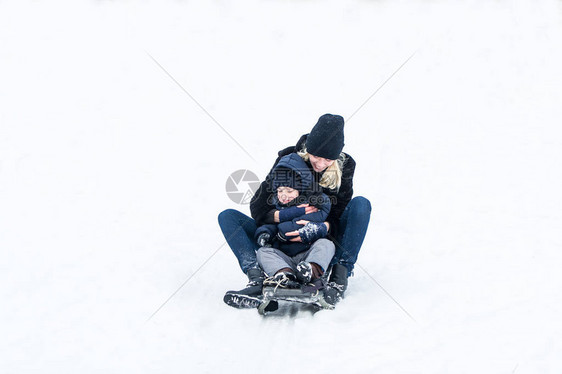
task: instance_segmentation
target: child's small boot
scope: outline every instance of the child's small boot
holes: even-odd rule
[[[296,276],[290,268],[284,268],[278,271],[277,271],[275,275],[271,277],[266,278],[263,283],[264,286],[268,286],[278,288],[276,287],[285,288],[297,288],[298,284]]]

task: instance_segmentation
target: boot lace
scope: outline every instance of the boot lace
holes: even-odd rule
[[[330,282],[326,285],[330,288],[335,289],[341,293],[345,292],[344,291],[344,287],[346,286],[337,283],[335,282]]]
[[[276,275],[265,279],[263,284],[269,286],[275,286],[274,291],[276,291],[278,287],[285,288],[289,285],[290,280],[285,273],[281,273]]]

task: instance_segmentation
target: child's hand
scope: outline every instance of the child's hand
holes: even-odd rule
[[[265,232],[261,234],[260,234],[257,239],[257,244],[261,247],[271,247],[270,240],[271,237],[269,233]]]

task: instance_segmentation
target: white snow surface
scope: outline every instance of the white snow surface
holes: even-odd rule
[[[76,1],[70,2],[0,1],[0,373],[211,373],[274,372],[425,373],[562,373],[562,235],[562,48],[562,2],[558,0],[472,1],[310,1],[284,0],[234,2],[216,1]],[[355,194],[368,197],[373,205],[370,227],[345,299],[332,311],[287,313],[263,318],[254,310],[236,310],[222,303],[224,291],[244,287],[246,280],[218,228],[217,214],[230,207],[249,214],[248,206],[234,204],[225,193],[226,179],[235,170],[247,169],[264,178],[281,148],[292,145],[327,111],[346,117],[345,150],[356,159]]]

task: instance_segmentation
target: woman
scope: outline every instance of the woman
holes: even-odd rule
[[[332,207],[325,222],[319,224],[318,237],[306,239],[311,241],[321,238],[327,231],[327,238],[333,241],[336,246],[336,252],[331,262],[332,268],[329,280],[324,291],[324,299],[333,306],[342,298],[347,286],[347,278],[351,275],[367,230],[371,209],[370,201],[363,197],[353,197],[353,177],[356,164],[352,157],[342,151],[344,144],[344,120],[340,115],[324,114],[318,121],[309,134],[302,136],[295,146],[287,147],[279,152],[274,167],[283,156],[296,152],[303,158],[322,190],[331,199]],[[243,272],[247,274],[249,282],[245,289],[237,291],[228,291],[223,299],[228,305],[239,308],[253,308],[259,306],[264,276],[257,263],[256,252],[260,247],[254,237],[258,225],[279,223],[279,213],[270,197],[273,192],[270,173],[250,201],[251,218],[233,209],[229,209],[220,213],[218,218],[221,229],[228,243],[236,257]],[[301,241],[298,231],[286,234],[293,236],[292,241]],[[311,213],[317,210],[312,206],[306,206],[306,213]]]

